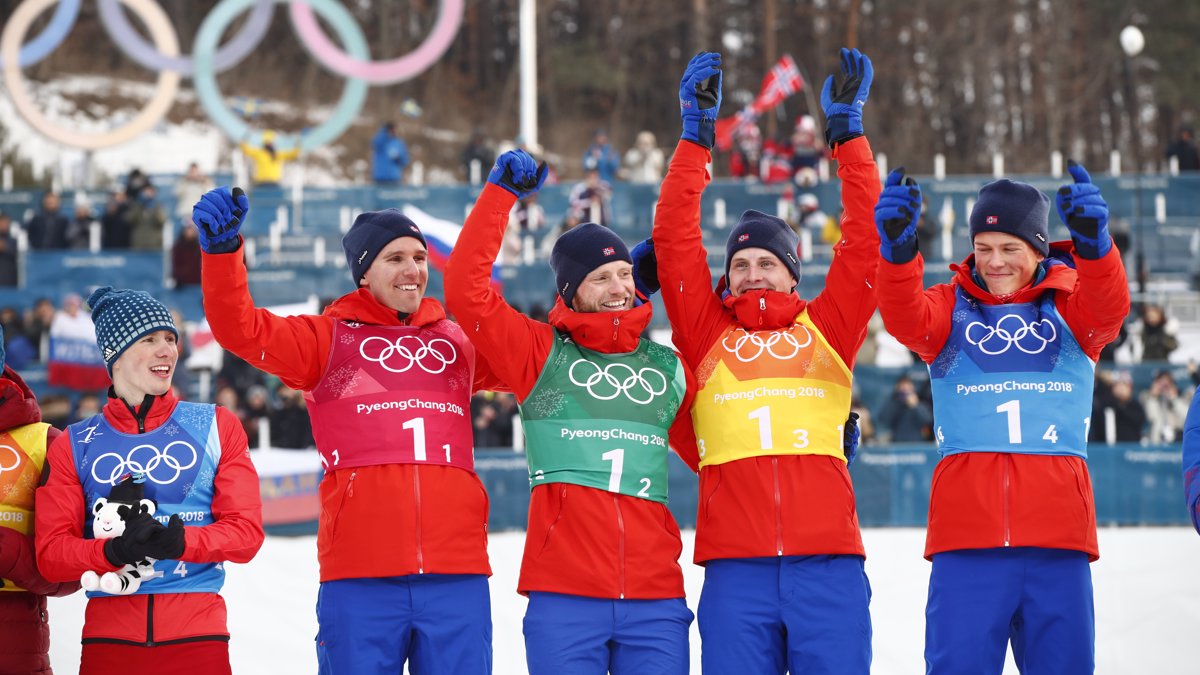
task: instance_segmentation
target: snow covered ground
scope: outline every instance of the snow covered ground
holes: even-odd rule
[[[1103,529],[1100,533],[1102,559],[1093,565],[1097,621],[1097,672],[1106,675],[1195,675],[1194,642],[1200,621],[1200,539],[1192,529],[1176,528]],[[230,613],[231,653],[235,672],[252,675],[316,673],[313,639],[316,629],[314,611],[317,583],[314,537],[290,538],[269,537],[256,559],[247,565],[230,565],[224,593]],[[923,609],[930,565],[922,559],[923,529],[871,529],[863,532],[869,557],[867,567],[874,592],[871,609],[874,623],[874,675],[910,675],[923,672]],[[524,533],[502,533],[491,536],[495,675],[526,673],[521,623],[526,603],[515,591]],[[50,601],[53,666],[59,674],[77,672],[85,597],[81,593]],[[689,563],[684,565],[688,604],[694,610],[700,594],[704,571]],[[692,673],[699,673],[700,640],[694,623],[692,631]],[[694,532],[684,532],[684,560],[690,562]],[[1018,672],[1009,662],[1005,674]]]

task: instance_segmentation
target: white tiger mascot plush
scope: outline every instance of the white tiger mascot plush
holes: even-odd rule
[[[97,539],[109,539],[122,535],[125,529],[126,520],[142,513],[153,516],[157,507],[153,500],[141,498],[142,487],[130,477],[126,477],[110,491],[109,498],[100,497],[93,503],[93,536]],[[117,571],[101,574],[88,570],[81,577],[81,585],[85,591],[99,591],[115,595],[124,595],[136,593],[143,581],[162,575],[153,569],[153,559],[144,559],[135,565],[127,564]]]

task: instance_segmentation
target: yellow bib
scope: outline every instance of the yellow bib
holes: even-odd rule
[[[33,532],[33,512],[35,491],[39,485],[46,456],[46,430],[51,425],[44,423],[35,423],[0,432],[0,527],[6,527],[28,535]],[[1,591],[19,591],[24,590],[5,578]]]
[[[748,331],[733,325],[725,331],[706,356],[696,374],[700,389],[691,409],[702,466],[758,456],[813,454],[843,458],[842,429],[850,408],[852,374],[812,322],[805,309],[791,327],[768,331]]]

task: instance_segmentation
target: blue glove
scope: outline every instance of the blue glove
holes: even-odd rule
[[[838,144],[863,135],[862,116],[862,109],[866,104],[873,78],[873,67],[869,58],[857,50],[843,48],[840,53],[842,72],[845,78],[840,87],[835,87],[835,76],[831,75],[826,79],[821,95],[821,103],[826,119],[825,135],[827,143],[831,148]]]
[[[548,171],[545,161],[539,167],[530,154],[523,150],[515,149],[506,152],[499,157],[490,172],[488,178],[488,182],[499,186],[520,198],[537,192],[545,181]]]
[[[1075,182],[1061,187],[1056,196],[1057,208],[1061,219],[1070,231],[1076,252],[1084,259],[1098,259],[1106,255],[1112,246],[1112,240],[1107,227],[1109,215],[1108,207],[1097,186],[1092,183],[1089,174],[1083,166],[1073,160],[1068,160],[1068,170]]]
[[[711,150],[715,142],[715,123],[722,99],[721,86],[722,72],[720,68],[721,58],[718,53],[701,52],[691,59],[682,78],[679,91],[680,111],[683,129],[681,138],[701,145]]]
[[[858,425],[859,414],[855,412],[850,412],[843,429],[843,446],[844,454],[848,465],[851,465],[855,459],[861,438],[861,431]]]
[[[653,241],[650,237],[635,245],[631,251],[631,256],[633,263],[633,273],[636,289],[643,298],[648,301],[652,295],[660,290],[660,285],[657,273],[657,260]]]
[[[234,252],[240,247],[239,231],[249,209],[248,199],[241,187],[230,188],[225,185],[206,192],[193,207],[192,219],[198,231],[200,246],[205,253],[214,254]]]
[[[888,263],[901,264],[911,261],[918,253],[918,242],[916,229],[922,206],[921,187],[910,177],[905,177],[904,168],[900,167],[892,171],[888,176],[875,208],[875,221],[880,237],[880,254]]]

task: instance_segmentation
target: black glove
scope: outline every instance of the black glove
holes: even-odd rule
[[[172,515],[169,520],[167,526],[153,532],[146,542],[134,545],[135,552],[139,553],[145,558],[152,558],[158,560],[179,558],[183,554],[185,547],[185,538],[184,525],[178,515]]]
[[[843,449],[848,465],[852,464],[856,456],[861,437],[861,431],[858,426],[859,414],[855,412],[850,412],[847,420],[843,427]]]
[[[154,535],[158,531],[167,529],[147,512],[141,512],[126,520],[123,534],[105,542],[104,553],[109,562],[118,566],[127,564],[135,565],[143,560],[147,556],[140,550]]]

